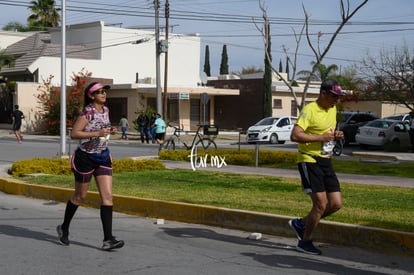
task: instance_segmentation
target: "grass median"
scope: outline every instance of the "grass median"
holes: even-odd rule
[[[303,193],[299,180],[267,176],[238,174],[221,172],[182,170],[162,170],[114,173],[114,181],[113,190],[114,194],[206,205],[292,216],[301,216],[306,214],[311,205],[309,197]],[[408,188],[365,185],[342,183],[343,209],[331,216],[326,220],[411,232],[414,227],[414,188]],[[24,182],[46,185],[73,188],[73,176],[50,176],[28,177],[24,178]],[[97,191],[95,184],[91,184],[90,190]],[[354,169],[360,169],[353,163]],[[412,181],[412,177],[406,179]]]

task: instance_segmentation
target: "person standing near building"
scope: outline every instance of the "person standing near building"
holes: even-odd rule
[[[146,142],[149,143],[148,128],[149,123],[149,119],[147,115],[143,112],[145,111],[141,111],[141,112],[137,119],[137,123],[139,127],[141,142],[144,143],[144,138]]]
[[[409,132],[411,144],[411,152],[414,153],[414,111],[411,111],[410,114],[411,120],[410,124],[410,128]]]
[[[160,114],[156,114],[156,119],[154,123],[154,129],[155,127],[154,133],[155,131],[155,137],[156,141],[159,145],[159,148],[161,151],[164,140],[166,129],[166,125],[165,121],[162,118]]]
[[[326,217],[338,211],[342,206],[342,201],[340,189],[340,183],[332,166],[331,159],[332,153],[335,143],[335,139],[343,139],[343,132],[335,130],[337,112],[336,105],[339,101],[341,96],[344,94],[336,80],[328,79],[322,82],[320,89],[320,93],[316,101],[308,104],[302,109],[299,117],[291,133],[291,140],[298,143],[298,169],[300,174],[304,192],[310,196],[312,203],[312,207],[309,213],[305,217],[294,219],[289,221],[289,225],[295,233],[298,239],[297,250],[305,253],[318,255],[322,253],[321,250],[314,246],[312,239],[312,235],[321,219]]]
[[[149,129],[150,134],[152,141],[153,145],[154,144],[156,143],[155,132],[155,126],[156,114],[157,113],[153,112],[150,118]]]
[[[122,115],[122,117],[119,123],[120,127],[121,125],[121,130],[122,134],[121,135],[121,139],[129,140],[128,139],[126,132],[128,127],[129,127],[129,123],[127,119],[126,115]]]
[[[107,251],[120,248],[124,246],[124,241],[116,239],[112,234],[113,205],[112,196],[112,159],[108,147],[109,136],[116,133],[116,128],[110,127],[109,113],[109,109],[104,105],[106,101],[106,94],[111,86],[96,82],[92,82],[85,90],[84,100],[84,108],[75,122],[71,134],[71,139],[79,139],[79,144],[71,159],[71,165],[75,180],[75,190],[66,206],[63,223],[57,226],[58,240],[64,245],[69,245],[69,225],[78,207],[86,197],[92,176],[94,176],[99,192],[101,200],[100,215],[104,234],[102,250]]]
[[[22,143],[23,138],[21,134],[21,130],[22,120],[24,118],[24,114],[19,110],[19,105],[16,105],[15,104],[13,113],[11,115],[13,122],[13,126],[12,128],[17,139],[18,143]]]

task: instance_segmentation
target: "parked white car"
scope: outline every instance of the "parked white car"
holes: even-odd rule
[[[411,122],[411,118],[409,113],[405,113],[407,114],[397,114],[385,117],[383,119],[397,120],[405,122]]]
[[[294,125],[296,123],[297,117],[289,116],[282,116],[278,117],[267,117],[261,120],[252,126],[248,128],[246,135],[246,139],[248,143],[267,142],[273,144],[284,144],[286,140],[290,140],[290,135]]]
[[[384,119],[378,119],[369,122],[363,126],[359,127],[356,134],[355,138],[357,143],[358,143],[363,147],[371,146],[384,147],[387,143],[394,147],[392,148],[399,149],[407,149],[411,147],[409,132],[409,126],[406,122],[394,120]]]

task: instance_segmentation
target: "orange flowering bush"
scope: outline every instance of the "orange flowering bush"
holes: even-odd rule
[[[46,130],[48,134],[57,135],[60,133],[60,116],[61,118],[60,110],[61,94],[60,87],[53,86],[52,81],[55,76],[51,75],[45,80],[44,80],[42,85],[39,85],[37,89],[39,93],[37,96],[37,100],[40,106],[38,111],[41,117],[46,123]],[[82,69],[78,74],[73,73],[72,77],[72,86],[66,91],[66,126],[71,127],[82,109],[84,97],[83,96],[83,91],[86,85],[87,79],[93,74]]]

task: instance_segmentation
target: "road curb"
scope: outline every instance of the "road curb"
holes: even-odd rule
[[[295,237],[287,223],[292,217],[248,211],[192,204],[114,195],[114,211],[135,215],[191,223],[208,225],[241,230],[249,232],[258,232],[271,235],[290,237]],[[414,257],[414,233],[404,232],[333,222],[321,221],[315,233],[315,239],[319,242],[328,243],[361,248],[383,253],[404,255]],[[52,200],[65,203],[73,193],[73,189],[52,187],[25,183],[19,180],[13,179],[0,178],[0,189],[5,193],[30,197],[46,200]],[[98,192],[89,192],[83,205],[96,208],[100,208],[100,198]]]
[[[398,157],[391,155],[378,154],[363,152],[353,152],[352,155],[360,158],[361,161],[367,161],[371,160],[389,162],[397,162],[399,161]]]

